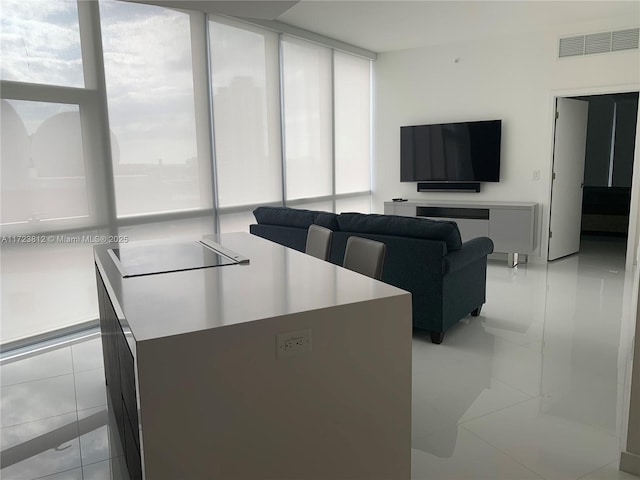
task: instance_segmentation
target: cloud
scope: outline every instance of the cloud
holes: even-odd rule
[[[193,91],[190,26],[189,15],[171,10],[153,6],[108,2],[101,2],[101,9],[105,66],[109,94],[115,100],[135,90],[138,101],[158,101],[158,93],[166,92]]]
[[[0,39],[2,62],[1,75],[3,79],[28,82],[80,87],[84,85],[82,68],[77,8],[75,1],[43,1],[35,0],[27,1],[1,0]]]
[[[160,7],[102,0],[100,4],[106,84],[111,127],[118,139],[121,151],[120,163],[154,163],[161,155],[167,163],[181,163],[196,155],[195,121],[190,24],[189,15]]]
[[[182,162],[196,154],[194,99],[191,45],[190,18],[186,13],[160,7],[108,0],[100,0],[100,8],[103,50],[110,122],[112,130],[118,137],[122,153],[120,161],[124,163],[145,162],[143,151],[139,146],[145,143],[149,145],[148,150],[165,151],[167,163]],[[2,60],[1,75],[3,79],[27,82],[80,87],[84,86],[76,0],[0,0],[2,10],[0,35]],[[216,79],[233,77],[223,74],[224,68],[220,68]],[[229,39],[233,39],[233,29],[229,29]]]

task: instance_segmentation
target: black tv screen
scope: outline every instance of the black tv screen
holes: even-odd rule
[[[411,182],[415,181],[426,182],[498,182],[500,174],[501,120],[466,122],[401,127],[401,182]]]

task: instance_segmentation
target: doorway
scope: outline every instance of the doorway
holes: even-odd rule
[[[556,98],[557,110],[555,127],[552,189],[550,210],[548,260],[552,261],[578,252],[582,235],[622,239],[628,236],[635,140],[638,109],[638,92],[607,94]],[[584,153],[579,153],[580,141],[584,147]]]

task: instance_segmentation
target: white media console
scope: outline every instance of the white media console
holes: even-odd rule
[[[536,212],[537,204],[529,202],[480,202],[406,200],[408,201],[393,201],[384,203],[384,214],[414,217],[423,217],[441,220],[454,220],[458,225],[463,242],[479,236],[488,236],[494,243],[494,252],[508,254],[508,261],[510,266],[515,266],[518,262],[518,254],[531,254],[537,246],[536,226]]]

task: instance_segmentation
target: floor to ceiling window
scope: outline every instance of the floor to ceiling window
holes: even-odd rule
[[[220,227],[222,231],[245,230],[252,217],[247,208],[261,204],[282,202],[282,173],[278,54],[278,37],[276,33],[223,19],[216,19],[209,22],[209,29],[211,64],[211,85],[214,119],[214,134],[218,205],[220,209]]]
[[[204,28],[200,32],[194,25],[204,22],[204,14],[113,0],[102,0],[100,4],[100,13],[107,99],[111,137],[112,162],[117,216],[118,232],[131,240],[145,240],[163,238],[192,238],[214,232],[212,169],[208,123],[208,94],[199,85],[197,73],[205,62],[198,55],[205,50]]]
[[[165,8],[114,1],[103,1],[100,6],[104,60],[112,150],[112,159],[118,217],[211,207],[211,188],[201,191],[199,176],[204,166],[206,176],[209,158],[201,159],[198,155],[195,123],[193,65],[189,14]]]
[[[283,41],[283,75],[284,107],[286,179],[286,191],[287,201],[333,195],[333,146],[332,142],[333,116],[332,93],[332,49],[293,38],[286,37]]]
[[[334,107],[335,127],[334,131],[335,141],[335,177],[336,211],[370,211],[371,157],[371,64],[370,60],[334,50]]]
[[[371,111],[371,60],[244,23],[211,16],[209,23],[215,154],[220,231],[246,230],[253,221],[251,210],[259,204],[281,204],[303,208],[337,211],[370,211]]]
[[[1,313],[1,341],[5,342],[81,323],[95,318],[97,309],[92,268],[92,241],[81,241],[82,237],[95,239],[105,211],[94,201],[92,191],[98,180],[93,165],[102,162],[101,153],[92,151],[94,133],[85,127],[92,120],[96,99],[94,92],[85,85],[78,6],[76,1],[30,2],[3,0],[1,21],[1,64],[0,77],[2,81],[0,158],[1,194],[0,220],[2,237],[0,249]]]
[[[216,231],[247,231],[255,206],[267,204],[339,211],[370,211],[370,133],[371,119],[370,60],[233,19],[137,3],[112,0],[93,2],[70,0],[2,0],[1,28],[1,193],[0,220],[2,232],[1,265],[2,344],[96,321],[97,313],[92,246],[113,236],[121,241],[193,238]]]

